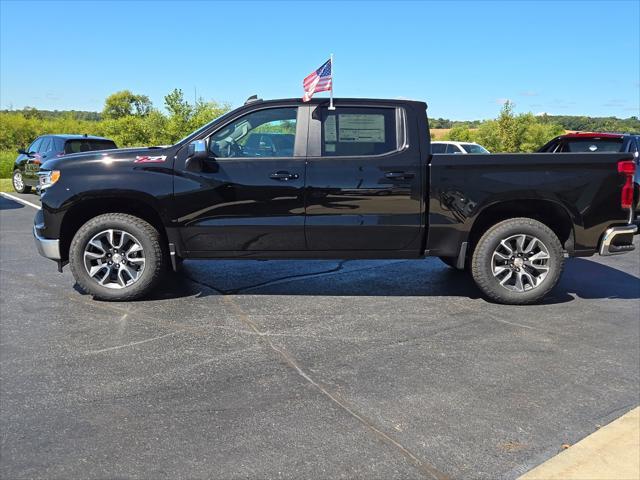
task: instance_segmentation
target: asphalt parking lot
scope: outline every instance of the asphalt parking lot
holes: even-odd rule
[[[543,305],[523,307],[494,305],[483,300],[467,275],[450,270],[434,258],[420,261],[226,261],[186,262],[183,274],[169,276],[151,299],[129,303],[100,303],[76,290],[69,269],[58,275],[54,263],[37,256],[31,234],[34,209],[0,197],[0,436],[0,478],[487,478],[514,478],[634,407],[640,402],[640,261],[637,253],[616,257],[569,260],[561,282]]]

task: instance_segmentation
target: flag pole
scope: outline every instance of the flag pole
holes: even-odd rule
[[[335,110],[335,108],[333,104],[333,89],[334,77],[333,58],[333,54],[332,52],[330,56],[331,72],[331,80],[330,101],[330,105],[328,109],[331,110]]]

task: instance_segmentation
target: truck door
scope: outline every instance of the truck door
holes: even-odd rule
[[[178,154],[174,184],[174,215],[180,228],[184,246],[192,255],[215,256],[214,252],[305,251],[304,224],[304,189],[308,107],[288,106],[259,108],[232,120],[214,131],[205,138],[209,155],[207,159],[196,162],[186,161],[186,145]]]
[[[417,250],[422,225],[421,204],[421,162],[417,128],[408,124],[406,109],[393,106],[374,105],[366,106],[337,102],[335,111],[323,106],[314,107],[310,120],[307,166],[306,209],[306,222],[305,233],[309,250],[321,251],[384,250]],[[411,138],[414,144],[409,144]]]

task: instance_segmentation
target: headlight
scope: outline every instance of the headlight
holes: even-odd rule
[[[39,189],[43,190],[50,187],[57,182],[60,178],[60,170],[50,170],[48,171],[42,171],[38,172],[39,180]]]

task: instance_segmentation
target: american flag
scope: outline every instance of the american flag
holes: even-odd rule
[[[332,89],[332,60],[330,59],[319,68],[306,77],[303,81],[304,94],[303,101],[306,102],[310,100],[315,92],[328,91]]]

